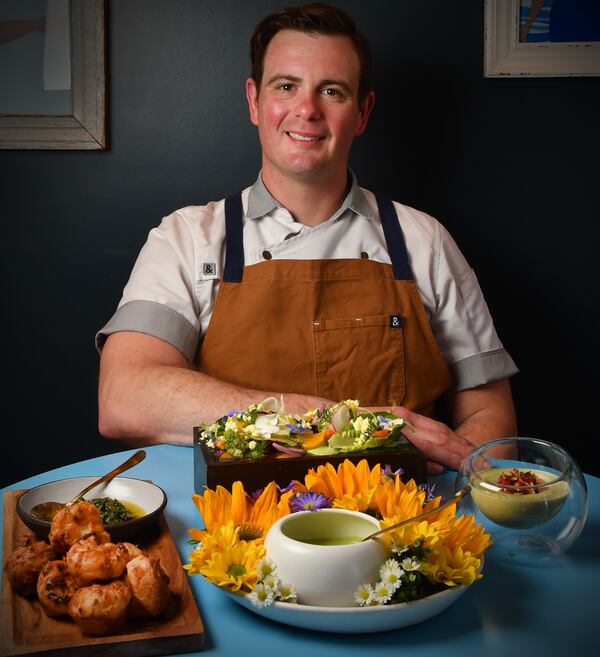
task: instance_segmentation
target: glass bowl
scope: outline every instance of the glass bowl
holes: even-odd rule
[[[587,487],[579,466],[563,448],[548,441],[524,437],[513,437],[489,441],[473,449],[463,461],[457,474],[455,486],[456,490],[467,484],[471,485],[471,495],[464,500],[463,513],[475,514],[475,519],[491,534],[493,542],[485,557],[522,563],[537,564],[561,555],[569,549],[581,533],[587,517],[588,505]]]

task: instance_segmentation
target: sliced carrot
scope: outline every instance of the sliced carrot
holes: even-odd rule
[[[390,433],[390,431],[388,430],[380,430],[372,433],[372,436],[375,437],[379,438],[383,438],[387,437]]]

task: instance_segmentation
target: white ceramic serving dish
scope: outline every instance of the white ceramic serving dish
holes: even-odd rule
[[[248,595],[234,593],[217,587],[240,605],[261,616],[270,620],[305,629],[335,633],[367,633],[393,630],[417,624],[436,616],[445,610],[467,591],[468,586],[456,586],[421,599],[405,603],[372,607],[325,607],[277,602],[265,607],[259,608],[253,606]]]

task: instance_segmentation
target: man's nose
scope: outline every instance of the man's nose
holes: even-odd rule
[[[297,96],[297,102],[295,108],[295,115],[305,120],[315,120],[321,118],[322,113],[320,105],[320,97],[317,92],[306,90]]]

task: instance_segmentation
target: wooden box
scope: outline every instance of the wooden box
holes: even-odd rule
[[[283,488],[295,479],[302,481],[310,468],[316,468],[329,462],[336,468],[346,459],[356,463],[366,458],[371,468],[378,463],[383,467],[389,463],[393,471],[401,467],[404,472],[402,480],[414,479],[417,484],[426,483],[426,460],[416,447],[404,436],[405,441],[393,450],[387,449],[371,449],[360,452],[345,453],[332,456],[314,456],[309,454],[301,456],[279,456],[279,454],[270,454],[261,460],[241,459],[220,460],[199,440],[200,428],[196,427],[194,431],[194,487],[196,492],[201,494],[206,486],[213,489],[218,485],[230,489],[236,480],[242,481],[247,492],[251,493],[274,481]]]

